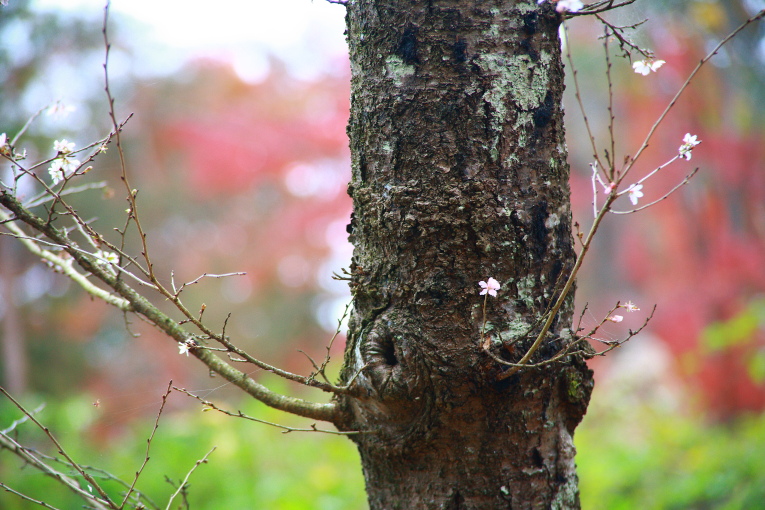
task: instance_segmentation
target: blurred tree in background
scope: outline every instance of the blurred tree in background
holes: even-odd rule
[[[696,133],[702,141],[691,162],[702,171],[674,197],[643,212],[608,220],[579,284],[579,302],[603,310],[616,300],[632,299],[646,309],[655,301],[659,310],[647,331],[612,359],[596,360],[596,397],[577,435],[583,508],[765,508],[763,409],[765,405],[765,113],[765,28],[761,23],[748,29],[700,72],[644,156],[646,169],[674,151],[684,132]],[[189,61],[170,76],[141,77],[131,56],[141,39],[115,15],[116,93],[119,109],[137,112],[125,133],[130,169],[145,206],[143,216],[160,270],[186,282],[204,273],[247,272],[246,276],[204,281],[189,289],[187,299],[221,322],[231,312],[231,329],[247,348],[268,361],[302,374],[311,364],[298,350],[320,357],[341,312],[347,290],[329,277],[351,258],[345,230],[350,210],[346,125],[349,105],[347,62],[341,59],[318,77],[297,79],[276,56],[270,56],[268,72],[256,82],[243,78],[229,62],[208,57]],[[159,334],[139,322],[126,327],[123,317],[68,285],[6,239],[0,238],[2,384],[34,401],[48,402],[44,417],[85,462],[128,476],[143,457],[142,445],[168,379],[188,388],[209,390],[208,398],[238,402],[241,396],[191,367],[170,345],[150,360],[140,354]],[[160,430],[146,492],[159,495],[170,491],[162,476],[179,477],[214,444],[220,447],[191,488],[191,500],[200,508],[361,508],[365,503],[354,447],[344,439],[280,434],[270,429],[201,412],[192,400],[172,395],[170,425]],[[0,132],[16,132],[32,113],[60,99],[60,83],[72,82],[60,107],[47,110],[31,128],[24,145],[30,152],[46,150],[54,139],[90,140],[109,129],[100,73],[103,57],[99,13],[40,13],[25,2],[12,2],[0,12]],[[631,153],[693,67],[722,37],[763,5],[756,1],[638,1],[638,7],[613,13],[617,25],[651,19],[636,31],[636,39],[667,62],[661,73],[647,77],[633,76],[628,60],[615,58],[617,149]],[[589,79],[583,102],[600,139],[607,139],[606,83],[596,23],[567,23],[575,65]],[[585,226],[591,217],[590,152],[572,96],[566,104],[575,219]],[[103,225],[114,224],[124,208],[109,190],[118,186],[115,154],[97,169],[109,186],[74,200],[83,215]],[[0,480],[33,493],[43,477],[0,461]],[[645,188],[647,199],[661,197],[679,178],[670,169]],[[283,420],[245,396],[242,404],[250,415]],[[0,429],[19,416],[5,401],[1,403]],[[0,508],[28,508],[14,496],[0,493]],[[237,489],[222,493],[221,488],[233,482]]]

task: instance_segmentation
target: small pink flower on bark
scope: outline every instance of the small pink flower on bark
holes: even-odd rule
[[[490,277],[487,281],[480,281],[479,285],[482,289],[479,295],[484,295],[488,294],[494,297],[498,296],[497,295],[497,291],[501,288],[499,283],[495,278]]]

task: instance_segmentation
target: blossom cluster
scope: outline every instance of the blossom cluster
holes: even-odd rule
[[[76,171],[82,164],[78,159],[72,157],[71,154],[74,150],[75,144],[64,139],[54,141],[53,147],[57,154],[57,158],[53,160],[48,170],[54,186]]]
[[[697,139],[697,135],[691,135],[690,133],[686,133],[683,139],[683,145],[681,145],[679,149],[679,153],[680,157],[690,161],[691,158],[691,153],[693,148],[701,143],[701,141]]]
[[[637,205],[640,198],[644,197],[643,188],[643,182],[663,168],[675,160],[678,156],[676,156],[666,163],[655,169],[637,182],[631,185],[623,191],[616,194],[619,196],[626,194],[633,206]],[[683,144],[679,147],[679,157],[690,161],[693,148],[702,142],[697,139],[697,135],[693,135],[686,133],[683,138]],[[590,163],[593,173],[593,188],[596,181],[601,185],[606,195],[612,194],[617,185],[616,181],[607,183],[601,178],[597,163]]]
[[[634,72],[645,76],[653,72],[657,72],[658,69],[666,63],[664,60],[641,60],[633,63],[632,65]]]
[[[619,305],[620,308],[625,308],[629,312],[639,311],[640,309],[631,301],[629,301],[623,305]],[[621,315],[613,314],[606,319],[612,322],[618,323],[623,321],[624,317]]]

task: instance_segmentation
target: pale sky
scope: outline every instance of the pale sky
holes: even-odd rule
[[[230,60],[243,78],[255,81],[267,71],[266,54],[272,53],[287,61],[289,69],[298,77],[315,75],[340,55],[347,53],[344,36],[344,7],[321,0],[217,0],[213,2],[198,0],[112,0],[111,5],[111,17],[116,23],[131,18],[146,26],[148,32],[142,33],[136,28],[136,49],[146,66],[136,71],[142,74],[153,74],[160,71],[171,72],[179,67],[190,56],[213,56]],[[54,9],[98,17],[102,15],[105,0],[34,0],[33,6],[42,10]]]

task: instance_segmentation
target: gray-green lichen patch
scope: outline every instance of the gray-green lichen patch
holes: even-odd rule
[[[391,55],[386,58],[386,68],[388,76],[392,78],[398,86],[402,85],[404,79],[415,74],[415,66],[405,63],[398,55]]]
[[[508,324],[506,326],[502,331],[498,331],[495,335],[491,335],[491,341],[493,345],[498,346],[504,345],[505,343],[517,341],[530,332],[530,325],[526,322],[520,319],[516,319]],[[489,331],[487,322],[487,332]]]
[[[476,62],[484,73],[492,77],[492,86],[484,93],[483,98],[491,107],[492,111],[489,124],[495,135],[490,150],[491,158],[496,161],[498,156],[497,149],[503,126],[508,121],[508,96],[516,106],[514,130],[532,122],[532,113],[542,104],[548,92],[550,80],[548,73],[552,56],[549,52],[541,51],[537,62],[532,62],[529,55],[482,54]],[[519,145],[523,146],[527,139],[519,133]]]
[[[545,225],[547,229],[552,229],[558,226],[560,222],[560,219],[557,213],[552,213],[551,212],[545,221]]]
[[[517,283],[517,298],[525,304],[529,308],[534,308],[534,301],[533,292],[537,287],[537,283],[533,275],[529,275],[519,279]]]
[[[560,470],[559,475],[563,477],[564,482],[556,487],[557,491],[549,505],[550,510],[563,510],[576,509],[580,508],[579,499],[578,479],[575,468],[574,457],[576,452],[572,438],[566,427],[559,427],[559,443],[561,451],[558,465]]]
[[[530,324],[525,321],[521,319],[516,319],[508,324],[505,330],[501,332],[501,336],[506,340],[514,341],[529,333],[530,328]]]
[[[490,24],[486,32],[489,38],[495,39],[499,37],[500,31],[500,21]],[[497,8],[493,8],[489,10],[493,18],[500,20],[500,10]]]

